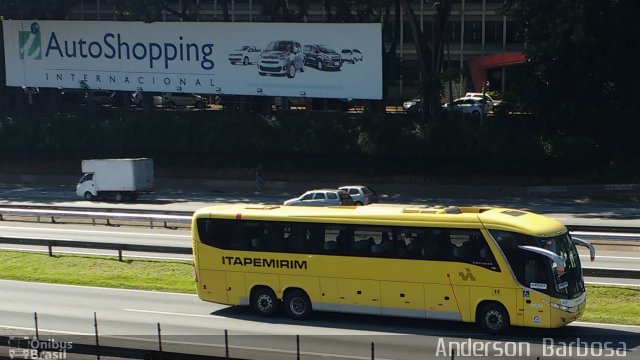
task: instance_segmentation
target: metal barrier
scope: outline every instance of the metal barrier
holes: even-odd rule
[[[117,251],[119,260],[122,261],[122,255],[123,251],[138,252],[161,253],[172,254],[192,254],[192,249],[188,247],[161,246],[151,245],[130,244],[118,243],[109,243],[91,242],[64,240],[39,239],[25,238],[16,238],[0,237],[0,243],[5,244],[36,246],[46,246],[49,251],[49,256],[53,256],[53,247],[75,248],[94,249],[100,249],[113,250]]]
[[[192,212],[163,212],[150,210],[146,210],[139,212],[133,212],[120,209],[102,209],[98,210],[90,208],[60,207],[33,207],[25,208],[24,206],[18,207],[4,206],[0,208],[0,221],[5,220],[5,216],[34,217],[39,223],[44,218],[53,223],[59,218],[78,219],[90,219],[93,226],[97,225],[96,220],[100,219],[105,221],[105,225],[114,225],[111,221],[115,220],[124,221],[137,221],[148,222],[150,227],[154,229],[154,223],[162,223],[164,227],[169,228],[169,223],[184,224],[190,224],[192,219]]]

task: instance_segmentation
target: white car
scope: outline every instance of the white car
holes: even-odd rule
[[[346,191],[338,189],[319,189],[315,190],[311,190],[306,192],[299,197],[286,200],[282,205],[301,206],[331,206],[350,205],[354,205],[353,199],[348,195]]]
[[[241,63],[244,65],[255,64],[259,61],[261,52],[260,48],[253,46],[243,46],[243,47],[230,53],[228,58],[231,64]]]
[[[479,118],[483,115],[485,115],[490,111],[490,107],[489,103],[485,102],[480,98],[466,97],[468,98],[461,98],[454,100],[452,104],[447,103],[443,105],[443,111],[447,112],[452,111],[459,111],[465,114],[471,114],[475,118]]]
[[[490,95],[481,93],[467,92],[463,98],[469,98],[484,99],[489,105],[490,110],[494,110],[495,107],[499,107],[501,105],[501,101],[493,99]]]
[[[421,99],[419,98],[413,98],[413,99],[403,102],[403,109],[407,112],[411,112],[418,111],[420,108],[421,103]]]
[[[353,49],[352,54],[353,52],[353,57],[354,61],[362,61],[363,59],[363,55],[361,51],[357,49]]]
[[[355,60],[353,51],[350,49],[342,49],[340,53],[341,57],[343,62],[346,62],[355,63]]]
[[[346,191],[353,200],[355,205],[366,205],[378,202],[378,197],[376,193],[369,187],[360,185],[348,185],[339,187],[339,189]]]

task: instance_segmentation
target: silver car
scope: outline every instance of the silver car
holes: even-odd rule
[[[304,54],[301,46],[298,42],[292,41],[280,40],[270,42],[261,54],[258,65],[258,71],[260,76],[273,75],[285,75],[289,78],[295,78],[297,71],[304,72]]]
[[[354,205],[366,205],[378,202],[378,195],[370,188],[366,186],[358,185],[350,185],[346,186],[339,187],[339,189],[345,190],[354,201]]]
[[[284,205],[304,206],[331,206],[350,205],[354,205],[353,199],[348,195],[346,191],[338,189],[318,189],[316,190],[311,190],[306,192],[299,197],[284,201]]]

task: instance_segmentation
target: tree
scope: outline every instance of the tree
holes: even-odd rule
[[[184,21],[196,21],[198,10],[196,0],[180,0],[180,9],[175,9],[169,5],[175,2],[164,0],[113,0],[117,19],[120,20],[137,20],[149,23],[158,21],[162,21],[163,12],[169,13],[179,18]]]
[[[420,92],[422,107],[423,111],[421,112],[423,120],[434,119],[438,115],[440,107],[440,96],[442,89],[441,81],[439,75],[442,69],[443,49],[445,30],[447,26],[451,9],[451,0],[443,0],[433,3],[436,10],[435,21],[435,28],[432,46],[421,30],[419,23],[409,0],[400,0],[402,7],[404,13],[408,19],[412,34],[415,44],[420,75],[421,75]]]
[[[79,0],[58,0],[54,1],[48,0],[4,0],[0,2],[0,16],[6,19],[23,20],[29,20],[33,19],[44,20],[64,20],[74,7],[82,2]]]
[[[637,116],[640,106],[635,98],[637,90],[637,60],[640,56],[640,40],[636,34],[640,33],[640,24],[637,20],[637,15],[640,11],[640,2],[631,0],[508,0],[504,12],[518,23],[522,30],[519,34],[526,44],[527,67],[529,75],[527,79],[528,96],[537,119],[548,133],[556,132],[595,139],[599,146],[614,149],[628,157],[630,152],[638,153],[638,133]]]

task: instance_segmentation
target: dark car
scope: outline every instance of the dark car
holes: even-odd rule
[[[305,57],[305,66],[312,66],[320,70],[330,69],[339,70],[342,65],[342,57],[334,50],[329,48],[325,45],[309,44],[311,45],[304,45],[303,50]]]

